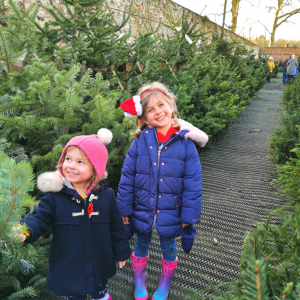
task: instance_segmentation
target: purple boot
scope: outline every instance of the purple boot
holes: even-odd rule
[[[132,265],[134,276],[135,287],[134,296],[135,300],[147,300],[148,298],[147,285],[147,262],[149,258],[149,253],[147,257],[141,257],[135,256],[133,251],[132,256]]]
[[[162,265],[162,270],[158,288],[155,292],[152,298],[152,300],[167,300],[168,295],[173,276],[175,272],[177,265],[178,261],[178,257],[177,256],[175,261],[167,261],[162,258],[161,257]]]

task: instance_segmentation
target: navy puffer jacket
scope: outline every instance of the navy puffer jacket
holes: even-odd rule
[[[164,238],[173,238],[179,235],[179,231],[182,223],[195,224],[199,222],[201,213],[202,185],[202,175],[200,162],[194,142],[183,137],[188,131],[184,130],[172,135],[161,151],[160,157],[158,157],[158,143],[155,128],[147,128],[142,131],[140,136],[134,140],[126,156],[122,171],[121,178],[118,189],[117,200],[122,216],[127,216],[131,219],[135,232],[146,234],[152,230],[154,220],[159,235]]]

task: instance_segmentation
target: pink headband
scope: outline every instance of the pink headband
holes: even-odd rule
[[[141,98],[146,94],[153,91],[159,91],[163,93],[169,98],[169,97],[166,92],[162,91],[164,90],[156,89],[150,89],[146,91],[140,96]]]

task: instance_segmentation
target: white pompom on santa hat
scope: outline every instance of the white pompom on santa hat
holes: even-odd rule
[[[143,115],[142,114],[142,106],[140,100],[140,96],[133,96],[133,97],[127,100],[120,104],[120,106],[124,112],[125,116],[125,117],[130,118],[134,115],[139,116]]]

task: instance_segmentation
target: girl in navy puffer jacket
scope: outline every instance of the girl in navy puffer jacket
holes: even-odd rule
[[[121,105],[126,117],[136,116],[137,132],[131,135],[136,137],[128,151],[126,156],[118,189],[117,201],[125,225],[130,225],[136,233],[136,240],[135,249],[132,255],[132,265],[134,273],[135,287],[134,295],[135,299],[142,300],[148,299],[148,293],[146,288],[148,251],[151,241],[154,226],[159,234],[162,253],[162,271],[159,286],[155,292],[152,299],[157,300],[166,300],[178,260],[176,252],[176,246],[175,237],[181,235],[181,231],[199,222],[201,213],[202,185],[202,175],[200,163],[196,147],[192,139],[196,141],[200,146],[204,146],[208,139],[206,134],[185,121],[176,118],[176,111],[175,96],[161,83],[155,82],[149,85],[141,87],[137,96],[125,101]]]

